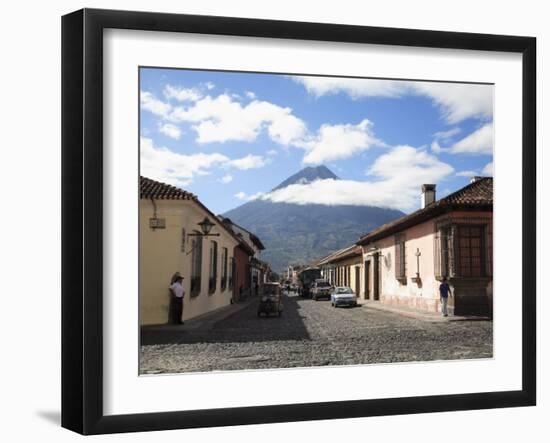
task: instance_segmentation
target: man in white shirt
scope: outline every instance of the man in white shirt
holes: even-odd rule
[[[171,323],[176,324],[183,324],[182,318],[183,306],[183,300],[185,293],[183,285],[183,277],[178,273],[173,277],[173,282],[170,287],[171,297],[171,313],[170,317]]]

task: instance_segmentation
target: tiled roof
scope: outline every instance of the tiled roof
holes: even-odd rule
[[[189,200],[193,200],[198,206],[204,210],[211,221],[219,221],[219,219],[193,194],[173,186],[144,177],[140,175],[140,199]],[[223,229],[235,240],[240,244],[243,240],[236,235],[230,228],[223,223],[218,223],[218,226]]]
[[[193,194],[171,185],[163,183],[141,176],[140,177],[140,199],[149,199],[154,198],[154,199],[177,200],[189,200],[191,199],[196,200],[196,196]]]
[[[335,262],[359,255],[362,255],[362,249],[359,245],[353,245],[348,248],[328,260],[328,262]]]
[[[383,225],[361,237],[356,244],[363,245],[387,236],[430,219],[451,210],[492,210],[493,200],[493,177],[482,177],[453,193],[429,205],[410,214]]]
[[[451,205],[455,204],[474,205],[493,205],[493,177],[482,177],[444,198],[434,202],[434,205]]]
[[[355,244],[352,245],[334,252],[317,261],[315,265],[321,265],[335,262],[343,260],[347,258],[362,254],[362,248]]]

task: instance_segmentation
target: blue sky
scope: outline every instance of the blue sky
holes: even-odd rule
[[[493,147],[493,86],[487,85],[303,76],[148,68],[140,68],[141,174],[182,188],[194,193],[215,213],[222,213],[254,198],[303,204],[307,203],[372,205],[395,208],[408,212],[418,208],[421,183],[436,183],[438,198],[467,185],[472,175],[492,175]],[[270,192],[279,183],[304,167],[325,165],[341,179],[293,185],[281,190]]]

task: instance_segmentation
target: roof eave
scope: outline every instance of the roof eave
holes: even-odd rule
[[[423,212],[416,217],[406,219],[408,216],[403,217],[407,220],[400,223],[399,222],[379,232],[375,232],[366,235],[359,239],[356,244],[362,246],[389,236],[439,216],[446,213],[457,211],[477,211],[488,212],[493,210],[493,204],[449,204],[447,205],[436,205],[426,208],[427,210]]]

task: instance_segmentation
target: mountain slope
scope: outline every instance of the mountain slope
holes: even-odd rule
[[[272,191],[284,188],[292,184],[303,184],[312,182],[316,180],[323,179],[339,179],[336,175],[325,166],[322,165],[317,167],[307,167],[296,173],[285,180],[272,190]]]
[[[273,202],[266,200],[253,200],[223,214],[226,217],[257,235],[266,247],[262,254],[262,259],[270,263],[274,271],[283,271],[289,264],[308,263],[353,243],[362,235],[383,224],[404,215],[401,211],[376,207],[347,205],[331,206],[315,204],[303,205]],[[319,179],[339,179],[327,168],[323,166],[315,168],[307,168],[290,177],[274,189],[280,189],[292,184],[309,182]]]

